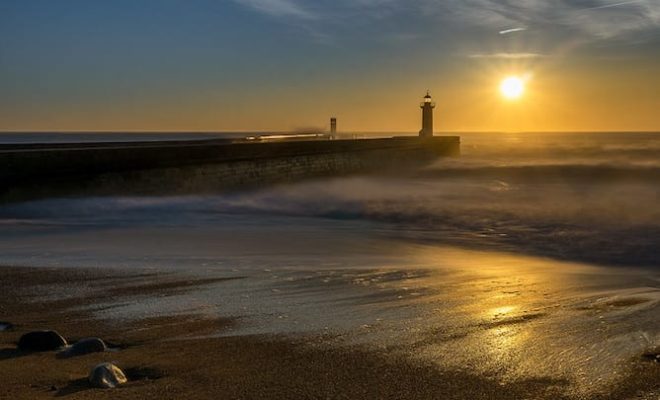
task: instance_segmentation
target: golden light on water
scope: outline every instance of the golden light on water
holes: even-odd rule
[[[501,81],[499,89],[502,96],[508,99],[513,100],[520,98],[524,94],[525,88],[525,82],[522,78],[515,76],[509,76]]]

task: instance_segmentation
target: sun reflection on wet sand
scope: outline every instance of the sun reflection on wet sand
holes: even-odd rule
[[[660,310],[660,292],[656,282],[630,270],[626,271],[503,253],[466,251],[454,249],[431,250],[425,249],[417,253],[420,258],[436,260],[438,265],[452,265],[460,274],[445,274],[442,266],[428,276],[426,284],[442,295],[435,301],[446,307],[435,306],[425,319],[432,328],[416,342],[415,353],[446,366],[471,368],[486,374],[498,374],[502,380],[535,377],[550,377],[570,380],[578,391],[589,392],[620,379],[628,361],[648,348],[660,344],[660,335],[657,317]]]

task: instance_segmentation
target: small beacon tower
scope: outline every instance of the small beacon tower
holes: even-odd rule
[[[334,137],[336,135],[337,131],[337,118],[333,117],[332,117],[330,121],[330,129],[331,135]]]
[[[421,110],[422,108],[422,128],[419,133],[420,137],[433,137],[433,109],[435,108],[435,104],[433,101],[428,90],[424,100],[420,105]]]

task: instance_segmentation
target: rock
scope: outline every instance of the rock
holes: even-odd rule
[[[13,326],[12,324],[8,322],[0,321],[0,331],[4,331],[9,330],[13,328]]]
[[[103,352],[107,350],[107,346],[102,339],[93,337],[94,338],[86,338],[79,341],[74,344],[57,355],[63,357],[70,357],[79,356],[91,353],[99,352]]]
[[[33,352],[51,351],[56,350],[67,345],[66,341],[60,334],[55,331],[47,330],[35,331],[24,334],[19,340],[18,347],[20,351],[35,351]]]
[[[655,351],[651,352],[648,352],[643,354],[642,357],[647,360],[649,361],[653,361],[657,363],[660,363],[660,351]]]
[[[103,363],[94,367],[91,371],[88,378],[91,385],[100,388],[114,388],[127,382],[127,379],[123,371],[118,367],[111,363]]]

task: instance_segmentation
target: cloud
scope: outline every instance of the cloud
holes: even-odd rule
[[[472,54],[468,56],[469,58],[480,59],[530,59],[547,57],[547,55],[540,54],[536,53],[494,53],[490,54]]]
[[[501,35],[504,35],[512,33],[521,32],[526,30],[526,28],[518,27],[520,28],[513,28],[499,31],[500,36]]]
[[[603,39],[615,38],[637,32],[657,29],[660,25],[660,1],[652,0],[640,0],[614,3],[599,1],[600,5],[585,9],[578,9],[563,18],[563,23],[571,26],[594,38]]]
[[[279,18],[284,22],[300,26],[324,38],[342,36],[349,41],[358,26],[364,32],[371,32],[376,39],[384,34],[394,36],[426,35],[435,30],[457,31],[466,32],[470,35],[491,31],[504,35],[527,31],[544,38],[545,43],[564,40],[583,43],[625,36],[660,28],[660,0],[452,0],[232,0],[235,2],[258,12]]]
[[[307,10],[291,0],[233,0],[236,2],[252,9],[276,17],[292,17],[298,19],[316,19],[317,15]]]
[[[484,26],[508,33],[507,27],[524,26],[535,29],[552,31],[558,29],[567,29],[587,39],[602,39],[613,38],[637,31],[656,29],[660,26],[660,1],[656,0],[619,1],[595,0],[591,2],[592,7],[585,8],[584,3],[573,0],[521,0],[516,2],[503,0],[428,0],[427,11],[429,6],[434,7],[439,15],[445,15],[475,26]]]
[[[585,9],[586,10],[595,10],[608,8],[619,7],[631,4],[635,4],[643,1],[645,0],[632,0],[634,1],[630,1],[615,3],[602,5],[589,8]]]

